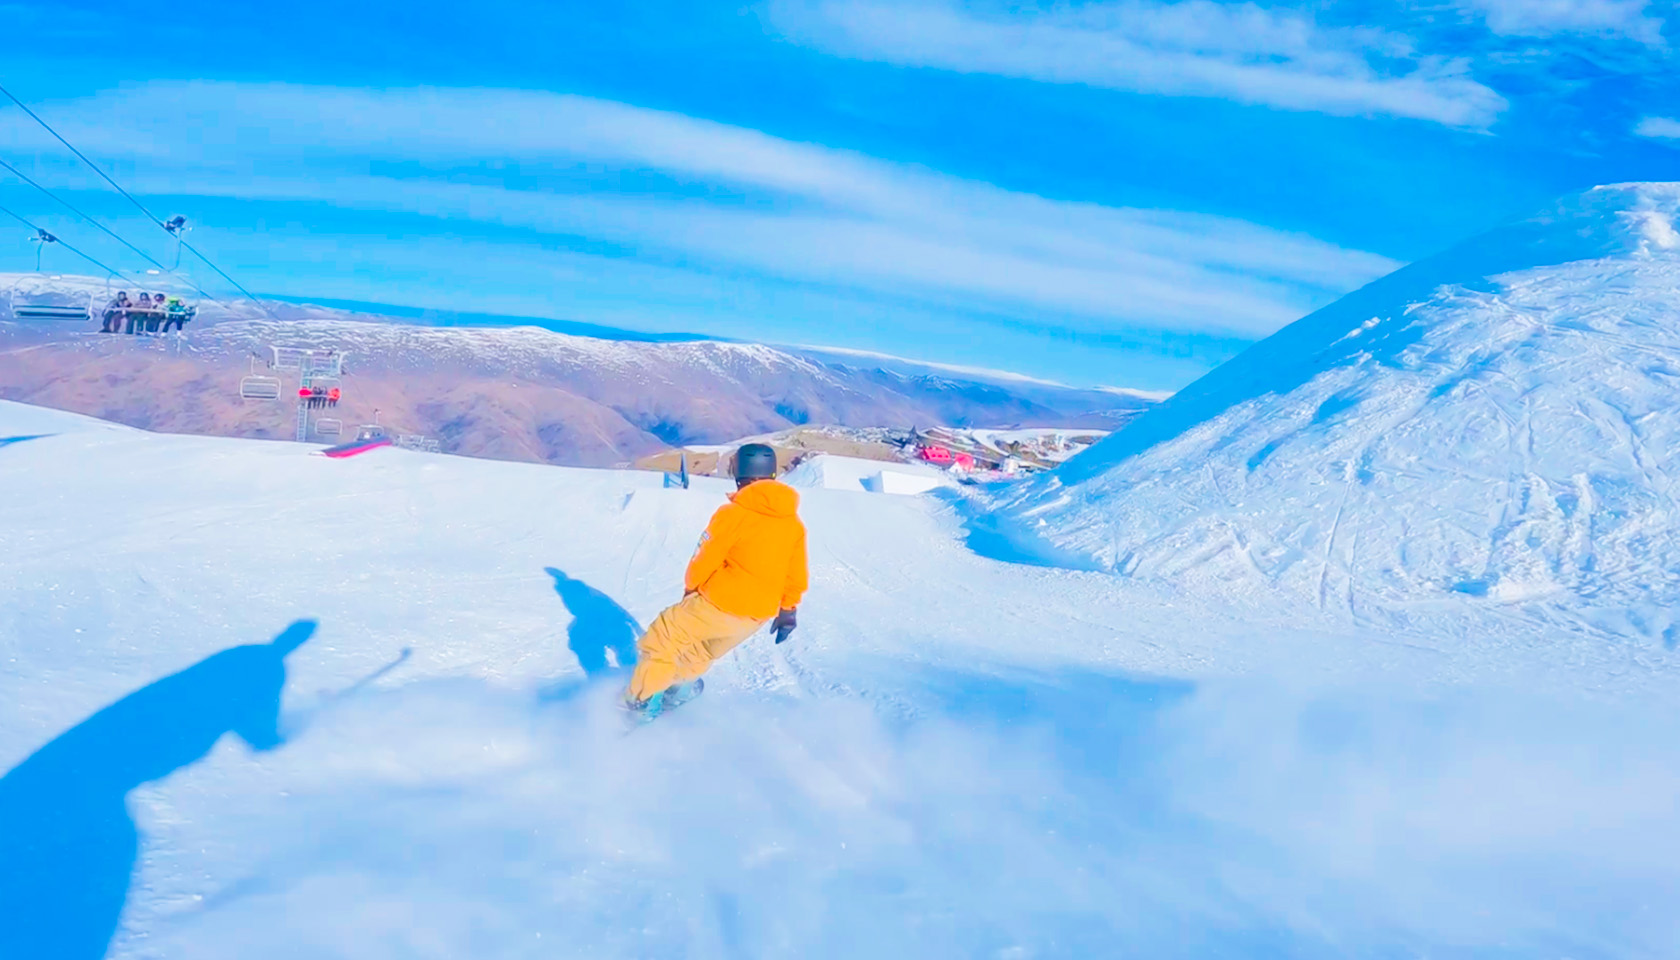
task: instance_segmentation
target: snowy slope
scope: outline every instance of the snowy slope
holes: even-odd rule
[[[1680,520],[1674,496],[1680,467],[1680,184],[1598,188],[1373,284],[1261,343],[1001,506],[1007,525],[1042,536],[1052,548],[1109,570],[1243,591],[1274,585],[1350,615],[1404,618],[1459,596],[1570,628],[1605,631],[1672,647],[1680,636]]]
[[[786,473],[782,480],[792,486],[801,489],[823,489],[881,493],[921,493],[941,487],[955,486],[955,481],[941,471],[921,463],[889,462],[828,454],[815,454]]]
[[[0,935],[35,947],[0,954],[84,958],[112,958],[526,957],[1660,956],[1680,935],[1680,826],[1672,801],[1680,781],[1671,661],[1507,623],[1440,643],[1093,574],[992,562],[965,549],[950,509],[933,500],[804,490],[815,582],[790,645],[755,638],[715,669],[703,700],[625,739],[609,708],[635,628],[679,595],[681,566],[725,486],[699,477],[690,491],[661,489],[656,475],[483,461],[391,450],[337,462],[290,443],[156,435],[14,404],[0,405],[0,720],[0,898],[32,896],[29,909],[0,909]],[[64,930],[92,933],[63,950]]]

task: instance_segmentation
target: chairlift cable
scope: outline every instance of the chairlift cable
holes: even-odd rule
[[[60,238],[54,237],[53,241],[64,247],[71,252],[105,271],[107,275],[119,277],[124,276],[121,272],[113,269]],[[4,206],[0,206],[0,212],[14,219],[28,227],[38,235],[53,236],[35,224]]]
[[[280,319],[272,313],[263,302],[235,280],[189,243],[183,239],[179,241],[182,247],[192,253],[207,265],[217,274],[240,291],[243,295],[254,303],[272,319],[277,321]]]
[[[68,141],[22,101],[0,84],[0,93],[7,97],[111,186],[124,196],[153,222],[162,227],[162,221],[148,210],[141,202],[118,184],[98,166]]]
[[[94,218],[33,179],[3,159],[0,159],[0,166],[58,203],[76,215],[113,238],[165,273],[175,276],[175,272],[171,270]],[[219,304],[219,300],[188,279],[180,277],[205,299]]]
[[[220,276],[234,286],[272,319],[279,320],[266,305],[196,249],[189,244],[137,199],[107,174],[96,164],[67,140],[4,85],[0,85],[0,93],[8,98],[113,188],[126,198],[152,222],[178,241],[186,249],[190,251]]]

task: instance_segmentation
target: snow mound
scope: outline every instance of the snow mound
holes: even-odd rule
[[[830,489],[906,495],[914,495],[955,484],[939,470],[919,464],[889,462],[819,453],[807,459],[788,472],[782,479],[791,486],[807,489]]]
[[[63,433],[103,433],[124,434],[139,433],[132,428],[76,413],[48,408],[0,401],[4,406],[4,418],[0,422],[0,443],[7,441],[19,442],[25,439],[36,439]]]
[[[1043,552],[1131,575],[1213,582],[1242,589],[1275,583],[1356,616],[1454,594],[1507,603],[1545,602],[1606,629],[1660,637],[1672,646],[1680,632],[1667,609],[1680,600],[1680,549],[1674,496],[1680,446],[1680,183],[1599,187],[1389,276],[1297,322],[1214,371],[1047,477],[996,502],[996,522],[1015,534],[1034,533]]]

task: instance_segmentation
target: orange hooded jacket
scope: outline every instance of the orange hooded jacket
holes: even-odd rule
[[[771,618],[781,609],[797,608],[808,586],[806,531],[796,512],[800,498],[792,488],[773,480],[759,480],[731,495],[730,501],[715,513],[685,574],[685,592],[698,592],[720,610],[741,617],[762,620]]]

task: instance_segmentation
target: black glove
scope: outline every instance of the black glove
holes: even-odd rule
[[[772,624],[775,635],[775,644],[782,644],[797,626],[797,616],[796,609],[781,609]]]

